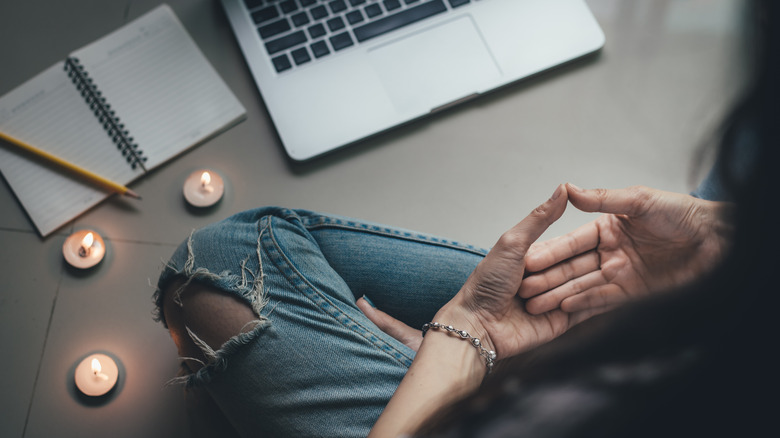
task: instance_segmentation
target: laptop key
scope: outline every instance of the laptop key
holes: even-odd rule
[[[300,3],[302,7],[307,7],[311,5],[316,3],[317,0],[300,0]]]
[[[470,3],[470,0],[449,0],[450,5],[454,8]]]
[[[334,36],[330,38],[331,45],[333,46],[334,50],[338,51],[353,45],[354,44],[351,37],[348,32],[345,32]]]
[[[385,7],[385,9],[389,12],[393,10],[397,9],[401,7],[401,4],[399,0],[384,0],[383,3]]]
[[[320,58],[331,53],[327,45],[324,41],[319,41],[314,43],[310,47],[312,52],[316,58]]]
[[[305,46],[300,48],[292,51],[291,54],[296,65],[300,65],[310,61],[311,58]]]
[[[280,3],[280,6],[283,13],[288,14],[298,9],[298,7],[295,1],[296,0],[287,0]]]
[[[310,11],[311,15],[314,20],[318,20],[326,17],[329,15],[328,11],[326,7],[322,5],[317,5],[319,6],[313,7]]]
[[[287,55],[283,54],[272,59],[275,69],[278,73],[292,68],[292,65]]]
[[[259,24],[266,22],[279,17],[280,15],[275,5],[271,5],[266,7],[252,13],[251,15],[254,23]]]
[[[346,18],[348,22],[352,25],[364,21],[364,18],[360,10],[353,10],[345,15]]]
[[[263,4],[263,0],[244,0],[245,6],[246,4],[247,9],[252,9],[260,6]]]
[[[291,19],[296,27],[298,27],[309,24],[310,20],[306,12],[301,12],[292,16]]]
[[[364,11],[369,18],[372,18],[382,14],[383,12],[381,8],[378,4],[372,4],[365,7]]]
[[[344,1],[345,0],[334,0],[330,2],[329,1],[329,6],[332,12],[335,14],[345,10],[347,7]]]
[[[442,0],[436,0],[411,7],[406,9],[393,15],[390,15],[358,27],[353,28],[356,39],[360,42],[379,36],[396,29],[416,22],[426,18],[447,11],[446,7]]]
[[[281,19],[260,27],[258,31],[260,35],[263,39],[267,39],[292,29],[286,17]]]
[[[349,0],[351,6],[355,7],[360,5],[366,3],[366,0]]]
[[[266,49],[270,55],[292,47],[307,41],[307,37],[303,31],[298,31],[285,36],[265,43]]]
[[[309,34],[311,39],[316,39],[326,34],[327,32],[323,24],[319,23],[316,24],[311,26],[308,29]]]
[[[344,22],[341,17],[338,16],[327,20],[328,29],[329,28],[331,32],[335,32],[339,30],[344,28],[346,26]]]

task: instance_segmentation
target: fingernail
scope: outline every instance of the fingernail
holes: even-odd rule
[[[567,183],[568,186],[570,190],[579,192],[583,190],[579,187],[571,183]]]
[[[376,308],[376,305],[365,295],[362,296],[362,297],[372,308]]]
[[[558,185],[556,189],[550,198],[550,200],[554,200],[558,198],[560,195],[562,191],[562,186],[560,185]]]

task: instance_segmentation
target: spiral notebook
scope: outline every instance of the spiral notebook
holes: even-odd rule
[[[125,186],[179,154],[237,123],[245,117],[245,109],[203,55],[170,8],[162,5],[132,22],[80,49],[0,98],[0,131]],[[111,194],[33,159],[29,156],[0,145],[0,170],[40,234],[46,236],[106,198]]]

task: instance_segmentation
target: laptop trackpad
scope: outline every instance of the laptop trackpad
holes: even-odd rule
[[[464,16],[420,31],[403,38],[369,50],[369,57],[374,67],[396,108],[402,113],[413,112],[427,112],[432,109],[488,88],[501,74],[470,16]]]

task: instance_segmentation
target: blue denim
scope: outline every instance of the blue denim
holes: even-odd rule
[[[748,122],[748,126],[738,130],[735,140],[734,150],[729,161],[724,161],[724,157],[719,157],[696,189],[689,194],[695,197],[712,201],[735,202],[734,186],[743,183],[749,176],[758,157],[759,143],[752,125]],[[724,179],[723,171],[728,173],[734,181],[727,183]]]
[[[258,315],[257,325],[249,332],[235,337],[217,350],[208,365],[186,378],[188,385],[203,385],[242,436],[366,436],[394,392],[414,358],[415,352],[378,329],[356,306],[356,300],[364,294],[378,308],[414,327],[422,327],[459,289],[487,251],[420,233],[307,211],[267,207],[243,212],[194,232],[173,255],[157,283],[160,292],[176,277],[203,282],[243,299]],[[158,307],[163,298],[158,294]]]

